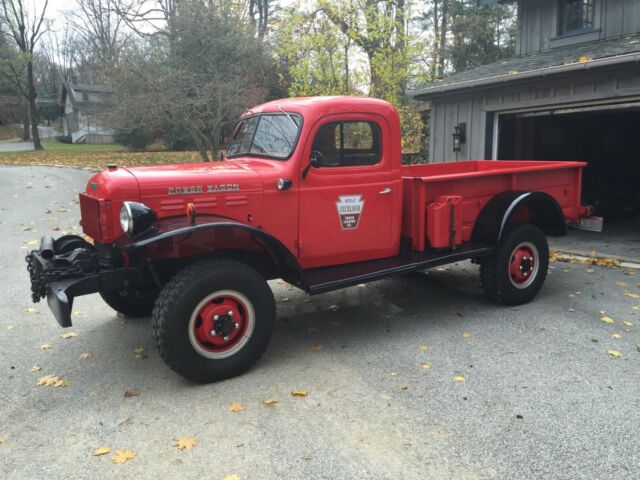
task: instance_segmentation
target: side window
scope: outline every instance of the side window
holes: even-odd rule
[[[379,163],[381,156],[381,134],[377,123],[364,121],[350,121],[348,122],[334,122],[321,127],[314,138],[313,149],[323,154],[323,166],[327,167],[346,166],[365,166]]]

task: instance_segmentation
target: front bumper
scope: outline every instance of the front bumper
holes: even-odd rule
[[[72,324],[71,313],[74,298],[83,295],[121,288],[126,280],[136,274],[138,269],[132,268],[107,268],[99,263],[98,256],[96,252],[87,247],[74,248],[69,251],[55,251],[56,242],[50,237],[43,237],[39,249],[31,251],[26,258],[28,271],[30,276],[33,302],[39,302],[41,298],[46,297],[48,305],[60,326],[69,328]]]

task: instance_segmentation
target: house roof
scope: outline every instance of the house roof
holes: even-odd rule
[[[102,102],[90,101],[85,101],[81,100],[82,96],[78,97],[76,93],[86,92],[103,93],[102,98],[108,98],[108,94],[114,93],[112,87],[108,85],[73,84],[63,79],[62,95],[61,98],[61,105],[64,105],[68,97],[74,109],[79,111],[84,114],[95,114],[102,113],[108,110],[108,105]]]
[[[512,58],[506,60],[485,65],[438,80],[408,93],[417,100],[425,100],[437,96],[469,90],[476,90],[494,87],[499,84],[530,80],[535,78],[625,63],[640,63],[640,34],[636,34],[617,38],[563,46]]]

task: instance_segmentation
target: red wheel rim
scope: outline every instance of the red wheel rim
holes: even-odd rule
[[[243,295],[235,291],[226,290],[216,292],[208,296],[199,303],[194,310],[189,323],[189,337],[193,347],[200,354],[208,358],[225,358],[234,354],[244,346],[253,332],[255,315],[250,301]]]
[[[514,249],[511,255],[509,265],[509,275],[512,285],[520,289],[528,287],[536,278],[539,266],[538,249],[531,243],[527,242],[523,242]]]

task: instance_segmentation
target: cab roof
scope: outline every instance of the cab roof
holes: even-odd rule
[[[270,112],[277,112],[282,109],[288,112],[297,112],[303,114],[320,114],[350,112],[375,112],[387,116],[395,113],[395,109],[392,104],[384,100],[369,97],[351,96],[318,96],[314,97],[296,97],[272,101],[252,108],[246,111],[245,115]]]

